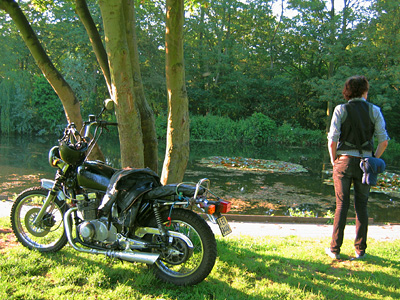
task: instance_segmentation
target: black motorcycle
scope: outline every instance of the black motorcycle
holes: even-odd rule
[[[211,271],[215,263],[217,252],[216,240],[212,231],[203,217],[192,211],[194,210],[208,217],[211,222],[217,222],[223,236],[231,233],[231,229],[225,217],[220,214],[230,211],[230,203],[214,195],[209,189],[210,181],[204,178],[195,184],[182,183],[162,186],[158,174],[149,169],[115,169],[103,162],[87,160],[88,155],[105,128],[118,124],[99,119],[104,111],[113,107],[113,102],[108,100],[99,116],[90,115],[88,120],[84,124],[84,132],[80,133],[72,123],[67,126],[58,144],[49,151],[49,164],[58,169],[54,180],[42,179],[41,187],[29,188],[18,195],[11,209],[11,224],[18,241],[28,248],[44,252],[55,252],[63,248],[68,242],[75,250],[92,254],[103,254],[109,257],[131,262],[140,262],[148,265],[159,279],[178,285],[194,285],[205,279]]]

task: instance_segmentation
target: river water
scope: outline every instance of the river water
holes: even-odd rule
[[[231,201],[233,205],[232,213],[246,214],[289,215],[289,209],[296,209],[301,212],[311,213],[315,216],[325,216],[328,210],[333,212],[335,208],[334,186],[330,185],[331,171],[326,146],[317,149],[303,148],[290,148],[283,145],[258,147],[253,145],[226,143],[191,142],[191,152],[184,182],[196,182],[203,177],[211,180],[211,189],[216,195]],[[14,137],[0,136],[0,197],[12,199],[17,193],[28,187],[38,185],[41,178],[54,178],[55,169],[49,166],[47,157],[49,149],[57,143],[57,137]],[[283,161],[298,164],[307,169],[306,173],[281,173],[251,172],[221,168],[212,168],[200,162],[203,159],[211,156],[238,157]],[[377,222],[400,222],[400,194],[396,192],[386,193],[371,192],[369,203],[369,215]],[[106,140],[104,134],[101,146],[108,162],[115,167],[119,167],[119,149],[117,140]],[[388,171],[400,173],[399,166],[389,163],[387,167]],[[159,169],[161,168],[164,154],[163,145],[161,140],[160,149]],[[354,210],[351,206],[348,217],[354,217]]]

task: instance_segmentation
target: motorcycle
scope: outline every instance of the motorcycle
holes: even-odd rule
[[[65,128],[63,136],[49,152],[49,162],[52,167],[57,168],[55,180],[41,179],[41,186],[26,189],[17,196],[13,204],[10,217],[13,231],[19,242],[25,247],[42,252],[57,252],[68,243],[77,251],[93,254],[99,254],[129,262],[137,262],[147,264],[161,281],[185,286],[197,284],[205,279],[211,271],[215,263],[217,252],[215,236],[204,218],[197,213],[207,215],[210,221],[218,224],[223,236],[229,235],[232,231],[226,219],[222,214],[230,211],[231,203],[216,196],[210,189],[210,181],[204,178],[195,183],[185,183],[162,185],[158,175],[150,169],[116,169],[103,162],[88,160],[88,156],[102,134],[103,130],[119,124],[100,119],[104,112],[113,109],[113,100],[106,100],[103,108],[99,115],[90,115],[80,133],[72,122]]]

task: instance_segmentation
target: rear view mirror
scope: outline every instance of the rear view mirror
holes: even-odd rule
[[[104,106],[105,110],[109,111],[114,109],[114,101],[111,99],[106,99],[104,102]]]

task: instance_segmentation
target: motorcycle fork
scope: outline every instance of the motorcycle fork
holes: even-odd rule
[[[35,218],[33,222],[33,224],[37,226],[41,223],[46,212],[49,206],[50,208],[50,212],[54,207],[54,201],[57,196],[57,193],[59,190],[57,181],[55,181],[53,186],[51,190],[49,192],[45,200],[43,205],[40,210],[38,214]]]

